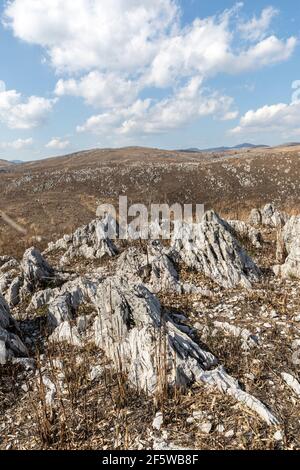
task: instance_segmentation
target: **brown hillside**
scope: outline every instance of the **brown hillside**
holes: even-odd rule
[[[269,149],[264,148],[220,153],[189,153],[136,147],[111,150],[91,150],[61,157],[17,165],[6,165],[5,171],[0,172],[0,210],[6,214],[27,230],[26,236],[13,230],[4,220],[0,220],[0,234],[1,252],[8,251],[11,240],[18,241],[22,251],[25,245],[32,243],[32,237],[41,237],[43,245],[94,217],[97,203],[106,201],[115,202],[120,194],[127,195],[130,201],[145,203],[156,202],[205,203],[207,208],[212,207],[227,216],[241,217],[253,207],[272,201],[285,210],[298,210],[300,199],[299,179],[300,175],[300,147],[281,147]]]

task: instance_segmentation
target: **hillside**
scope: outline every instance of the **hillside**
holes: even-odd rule
[[[155,202],[205,203],[207,209],[212,207],[225,216],[241,217],[253,207],[259,206],[269,201],[273,201],[282,209],[292,211],[298,208],[300,200],[299,180],[300,176],[300,146],[276,148],[237,150],[227,152],[205,153],[186,153],[144,148],[107,149],[86,151],[66,156],[6,167],[0,175],[0,210],[28,231],[26,237],[20,233],[14,243],[14,252],[20,246],[21,251],[31,244],[32,237],[38,237],[43,248],[50,240],[58,238],[64,233],[69,233],[76,226],[88,222],[94,215],[98,202],[116,202],[120,195],[127,195],[130,201],[146,203]],[[11,252],[9,245],[16,232],[1,220],[0,225],[0,238],[3,250]]]
[[[11,166],[15,163],[2,159],[0,159],[0,170]]]
[[[185,449],[299,449],[299,398],[300,394],[299,371],[299,242],[300,218],[291,217],[268,205],[261,210],[254,210],[248,223],[222,220],[214,211],[207,212],[198,226],[198,234],[163,244],[158,240],[138,241],[110,240],[103,232],[108,220],[96,219],[48,246],[42,254],[33,246],[23,253],[21,262],[10,256],[0,256],[0,410],[1,416],[0,449],[120,449],[180,450]]]

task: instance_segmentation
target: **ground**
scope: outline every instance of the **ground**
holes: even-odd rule
[[[276,229],[264,228],[262,232],[264,242],[261,249],[247,247],[263,272],[262,280],[251,289],[224,289],[202,275],[191,270],[182,263],[178,266],[181,279],[210,290],[213,295],[160,293],[159,298],[165,309],[186,315],[186,323],[193,326],[195,340],[206,345],[217,357],[231,375],[239,380],[243,388],[266,404],[279,420],[279,426],[267,426],[257,416],[235,400],[201,384],[195,384],[187,390],[167,389],[151,398],[131,388],[127,382],[125,374],[115,373],[105,356],[88,342],[82,348],[60,345],[55,347],[44,342],[44,311],[38,311],[32,316],[24,315],[26,305],[22,303],[14,313],[25,336],[29,333],[35,337],[30,353],[38,362],[38,372],[35,376],[29,372],[24,375],[23,370],[15,366],[0,367],[0,410],[2,417],[0,428],[0,449],[154,449],[163,441],[173,445],[191,449],[300,449],[300,411],[299,398],[282,379],[281,372],[288,372],[299,380],[299,367],[295,361],[294,341],[299,339],[300,321],[299,293],[300,281],[295,279],[279,280],[270,269],[275,264]],[[58,405],[53,413],[46,407],[46,390],[40,378],[45,366],[49,369],[51,378],[58,390]],[[75,259],[69,269],[81,275],[99,267],[99,260],[95,263]],[[245,343],[242,338],[223,328],[224,323],[247,330],[255,340]],[[163,413],[163,423],[160,430],[153,429],[153,421],[158,411]],[[90,372],[93,365],[101,366],[100,375],[91,380]],[[112,273],[117,260],[104,260],[106,268]],[[58,263],[60,256],[59,251],[48,257],[52,264]],[[81,306],[80,314],[91,313],[88,306]],[[62,384],[61,373],[65,378]]]

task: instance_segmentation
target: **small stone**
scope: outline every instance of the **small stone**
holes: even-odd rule
[[[246,376],[244,377],[250,380],[253,381],[255,378],[254,374],[250,373],[247,373],[243,376]]]
[[[207,421],[205,422],[204,422],[199,425],[199,429],[202,433],[209,434],[211,432],[212,426],[211,422]]]
[[[234,431],[232,430],[230,430],[226,432],[225,435],[226,438],[230,438],[234,436]]]
[[[281,431],[280,430],[276,432],[275,431],[274,437],[273,435],[274,440],[278,441],[282,441],[283,439],[283,435]]]
[[[217,425],[216,430],[218,433],[223,433],[225,429],[223,425]]]
[[[103,367],[98,365],[99,366],[96,366],[92,367],[90,373],[90,377],[91,381],[94,381],[100,379],[103,374]]]
[[[160,430],[163,423],[163,414],[161,412],[157,412],[152,424],[152,427],[158,431]]]
[[[194,410],[193,415],[194,420],[202,420],[206,414],[204,412],[200,411],[195,411]]]

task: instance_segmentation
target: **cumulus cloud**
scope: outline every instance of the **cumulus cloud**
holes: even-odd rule
[[[45,122],[49,113],[52,109],[56,99],[48,99],[36,96],[30,96],[29,98],[25,98],[15,90],[7,90],[4,82],[0,80],[0,121],[8,127],[12,129],[29,129],[37,127]]]
[[[63,140],[59,138],[53,138],[53,139],[49,141],[46,145],[46,148],[61,150],[65,149],[70,146],[70,141],[68,140]]]
[[[3,149],[10,149],[19,150],[28,147],[32,146],[33,142],[33,140],[32,138],[29,138],[25,139],[18,139],[14,141],[8,142],[0,142],[0,148]]]
[[[255,16],[249,21],[242,21],[238,26],[238,28],[244,38],[248,40],[255,41],[259,40],[264,39],[267,33],[273,18],[279,14],[279,10],[275,9],[275,8],[271,6],[262,10],[260,17]]]
[[[150,61],[154,54],[161,35],[176,23],[178,8],[174,0],[107,0],[38,0],[14,0],[9,3],[5,11],[5,21],[12,29],[16,37],[30,43],[40,45],[46,49],[52,64],[57,70],[73,72],[97,68],[115,70],[133,70],[146,64]]]
[[[262,38],[254,44],[247,44],[239,48],[237,53],[234,47],[234,26],[232,22],[236,9],[225,11],[224,14],[203,19],[196,19],[190,26],[185,28],[175,35],[170,36],[164,39],[150,67],[148,80],[149,84],[161,87],[167,86],[182,76],[189,76],[193,74],[200,74],[204,77],[210,77],[219,73],[240,73],[286,60],[291,56],[296,46],[298,40],[294,37],[282,40],[273,35]]]
[[[100,112],[92,116],[82,125],[77,128],[78,132],[147,133],[161,132],[182,126],[202,116],[211,115],[224,120],[234,119],[238,115],[231,98],[205,91],[206,83],[211,77],[221,73],[234,74],[241,73],[287,60],[296,48],[297,40],[294,36],[283,39],[269,32],[271,21],[278,12],[272,7],[263,9],[260,16],[241,20],[242,2],[222,13],[205,18],[198,18],[183,27],[181,20],[181,11],[177,0],[65,0],[11,0],[5,8],[4,19],[5,25],[12,30],[16,37],[29,43],[41,46],[59,77],[55,90],[56,97],[68,95],[83,98],[86,104],[98,108]],[[161,101],[152,100],[153,89],[163,89]]]
[[[61,79],[57,82],[55,92],[57,96],[61,96],[68,95],[82,97],[87,104],[97,107],[113,107],[120,104],[126,105],[135,100],[140,90],[140,86],[137,82],[123,78],[114,73],[102,73],[98,71],[93,71],[77,80],[73,78],[66,80]]]
[[[237,115],[237,111],[231,109],[233,105],[233,99],[216,93],[205,93],[202,87],[202,79],[199,77],[193,77],[186,85],[178,89],[174,94],[167,98],[160,101],[150,100],[152,99],[137,100],[132,106],[93,116],[87,120],[84,125],[77,128],[78,132],[92,132],[98,134],[104,134],[113,129],[119,134],[154,134],[163,132],[185,126],[192,121],[200,117],[212,115],[219,117],[221,119],[234,119]]]
[[[274,133],[278,136],[286,138],[294,136],[300,137],[300,101],[296,101],[289,104],[281,103],[270,105],[266,105],[256,110],[250,110],[243,115],[240,120],[239,125],[231,130],[231,134],[238,135],[249,135],[261,133]]]
[[[234,53],[234,29],[241,31],[250,39],[260,40],[265,38],[270,23],[277,11],[271,7],[263,10],[260,19],[254,18],[249,22],[242,23],[237,19],[232,23],[241,4],[221,14],[202,19],[198,18],[191,24],[186,27],[181,27],[179,19],[179,8],[175,0],[101,0],[38,0],[12,0],[5,9],[5,21],[17,37],[30,43],[37,44],[45,48],[52,64],[59,71],[77,72],[94,70],[133,73],[149,68],[151,74],[149,80],[158,85],[165,85],[175,73],[189,74],[194,70],[205,73],[230,70],[233,61],[239,62],[241,56],[252,55],[246,44],[241,52]],[[279,61],[291,53],[291,42],[275,38],[272,61],[276,60],[277,54]]]

